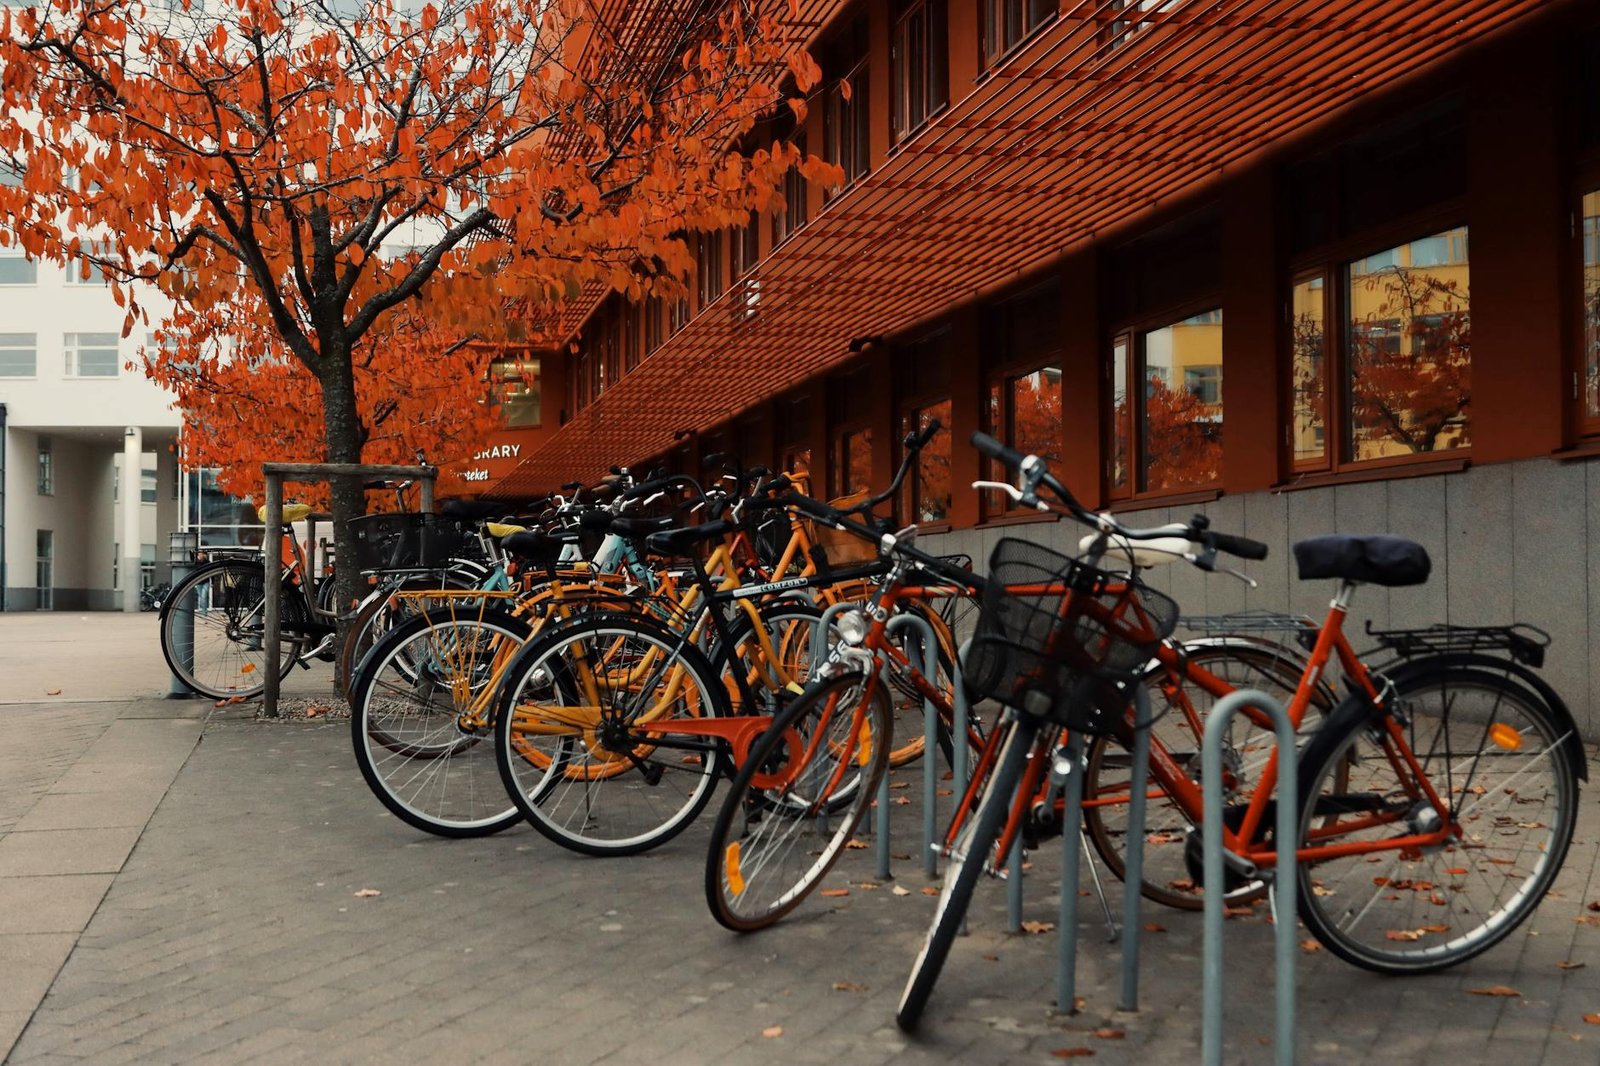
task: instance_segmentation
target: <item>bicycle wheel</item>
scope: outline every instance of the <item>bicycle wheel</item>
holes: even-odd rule
[[[719,768],[715,741],[649,730],[652,725],[725,714],[727,697],[716,671],[698,650],[664,627],[640,615],[609,613],[586,615],[543,632],[523,649],[508,671],[497,714],[495,754],[504,788],[519,809],[543,835],[569,849],[596,856],[637,854],[666,842],[686,827],[709,801]]]
[[[1152,901],[1178,909],[1199,910],[1203,905],[1200,883],[1198,837],[1190,838],[1201,812],[1185,810],[1151,775],[1148,786],[1141,894]],[[1110,736],[1092,739],[1086,755],[1084,826],[1092,846],[1113,875],[1123,879],[1126,868],[1127,824],[1131,759],[1128,749]],[[1188,678],[1161,669],[1145,679],[1153,716],[1152,739],[1159,739],[1175,765],[1196,783],[1200,782],[1201,744],[1208,715],[1217,698]],[[1300,680],[1301,663],[1271,649],[1243,645],[1195,648],[1186,655],[1188,663],[1210,673],[1233,689],[1259,688],[1287,707]],[[1241,814],[1274,748],[1274,731],[1241,713],[1233,717],[1223,748],[1225,805]],[[1319,690],[1306,712],[1300,735],[1314,734],[1331,702],[1326,691]],[[1233,903],[1258,898],[1266,891],[1264,881],[1230,884],[1227,898]]]
[[[889,675],[893,691],[895,745],[890,754],[890,766],[899,767],[915,761],[923,755],[926,743],[923,698],[904,671],[892,668]],[[929,621],[937,637],[931,664],[924,664],[925,678],[954,706],[954,653],[949,644],[950,638],[940,615],[916,605],[907,605],[906,609],[917,612]],[[941,714],[937,726],[937,741],[948,766],[952,757],[952,724]]]
[[[755,744],[737,774],[714,822],[706,869],[706,897],[713,916],[723,926],[743,933],[767,927],[798,906],[834,865],[870,807],[888,760],[891,720],[886,688],[877,677],[848,672],[813,685],[780,715]]]
[[[1578,797],[1570,721],[1560,722],[1532,690],[1488,670],[1446,663],[1424,669],[1414,662],[1398,673],[1392,715],[1381,717],[1359,698],[1342,704],[1302,758],[1300,847],[1322,844],[1382,848],[1305,863],[1298,870],[1300,918],[1328,950],[1357,965],[1389,975],[1434,971],[1474,957],[1505,937],[1535,909],[1561,866],[1572,838]],[[1453,834],[1437,845],[1406,847],[1387,843],[1427,833],[1440,821],[1425,786],[1447,805]],[[1399,727],[1426,780],[1418,780],[1388,728],[1391,721]]]
[[[950,850],[937,905],[923,946],[915,960],[897,1010],[896,1021],[900,1028],[909,1032],[915,1028],[960,928],[979,875],[993,858],[992,850],[1012,809],[1015,791],[1040,728],[1039,721],[1029,716],[1008,713],[1010,724],[996,727],[1009,729],[992,775],[984,785],[975,810],[969,814]]]
[[[404,621],[389,632],[366,659],[353,685],[351,727],[356,760],[368,785],[390,811],[414,827],[443,837],[466,837],[492,834],[518,822],[519,813],[501,788],[490,742],[494,688],[513,654],[527,638],[528,624],[504,612],[473,609],[466,611],[436,610]]]
[[[336,676],[342,679],[348,700],[353,690],[355,677],[365,656],[399,621],[442,605],[442,600],[426,600],[397,594],[462,589],[474,587],[448,573],[441,577],[410,578],[369,597],[361,606],[351,623],[347,637],[341,649],[339,666]]]
[[[732,623],[730,648],[714,645],[709,660],[722,676],[732,713],[771,715],[784,703],[796,696],[810,677],[813,639],[820,620],[820,612],[811,604],[797,600],[781,600],[759,607],[758,614],[766,639],[777,659],[768,663],[765,650],[755,634],[755,627],[749,616],[741,610]],[[735,669],[741,673],[756,702],[750,708],[742,707],[742,693],[734,678]]]
[[[245,559],[222,560],[200,567],[186,577],[168,597],[160,618],[161,650],[170,670],[191,690],[214,699],[252,698],[263,691],[266,681],[264,572],[261,563]],[[281,600],[281,618],[285,629],[305,621],[305,608],[297,593],[286,587]],[[280,646],[279,678],[289,673],[300,653],[300,643],[286,631]]]

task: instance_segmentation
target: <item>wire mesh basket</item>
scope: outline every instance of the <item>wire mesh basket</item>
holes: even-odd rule
[[[965,672],[971,690],[1001,703],[1086,733],[1108,733],[1118,717],[1101,706],[1100,682],[1129,681],[1148,660],[1156,645],[1173,631],[1179,614],[1175,601],[1124,574],[1112,574],[1029,541],[1002,538],[991,555],[988,581]]]
[[[350,521],[350,528],[354,541],[356,567],[363,572],[435,568],[476,549],[477,540],[471,524],[432,513],[393,513],[367,515]]]
[[[832,568],[876,561],[880,557],[878,544],[856,534],[806,519],[808,534],[814,546],[822,550],[824,566]],[[829,500],[829,506],[842,511],[847,511],[863,503],[871,495],[863,491]],[[883,522],[873,515],[855,515],[854,520],[870,526],[881,526]]]

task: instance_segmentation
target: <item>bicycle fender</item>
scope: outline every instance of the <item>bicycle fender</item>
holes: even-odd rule
[[[1513,675],[1539,696],[1567,738],[1563,748],[1573,771],[1580,781],[1588,782],[1587,759],[1575,719],[1567,704],[1547,681],[1529,668],[1512,660],[1478,653],[1458,652],[1431,656],[1421,659],[1404,660],[1382,671],[1383,675],[1399,680],[1433,665],[1466,666]]]

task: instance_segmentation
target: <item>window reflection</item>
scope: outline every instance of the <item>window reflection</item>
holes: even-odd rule
[[[951,401],[947,399],[914,410],[902,418],[902,434],[909,433],[936,419],[945,427],[926,443],[919,454],[917,466],[910,480],[910,521],[922,523],[948,520],[951,503]]]
[[[499,404],[503,424],[509,427],[538,427],[541,423],[540,359],[509,357],[495,360],[489,366],[491,401]]]
[[[1582,329],[1585,391],[1585,415],[1589,418],[1600,418],[1600,189],[1585,194],[1582,201],[1583,293],[1582,309],[1583,317]]]
[[[1142,487],[1149,492],[1208,483],[1220,477],[1223,410],[1221,310],[1213,310],[1142,334],[1144,401],[1140,419],[1140,448],[1142,463]]]
[[[1467,230],[1462,227],[1370,255],[1349,265],[1345,282],[1348,313],[1346,343],[1350,458],[1360,461],[1463,447],[1470,445],[1469,416],[1471,362]]]
[[[836,495],[843,496],[858,492],[870,491],[872,476],[872,431],[869,426],[852,432],[846,432],[836,438],[834,472],[835,480],[834,491]]]
[[[1294,462],[1302,463],[1326,458],[1326,433],[1327,417],[1325,377],[1327,346],[1324,296],[1326,288],[1323,276],[1317,275],[1297,282],[1292,290],[1291,331],[1293,408],[1292,445]]]

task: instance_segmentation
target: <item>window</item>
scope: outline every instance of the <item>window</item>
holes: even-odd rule
[[[1105,42],[1113,49],[1132,40],[1152,25],[1157,16],[1181,6],[1186,0],[1110,0],[1109,13],[1112,17]]]
[[[1584,194],[1581,201],[1581,283],[1581,333],[1582,419],[1588,432],[1600,431],[1600,188]],[[1575,381],[1574,393],[1580,392]],[[0,348],[0,359],[5,353]]]
[[[985,70],[992,67],[1008,52],[1041,27],[1054,20],[1058,9],[1057,0],[982,0],[982,52]]]
[[[120,565],[121,557],[120,542],[114,542],[113,547],[112,570],[112,588],[115,590],[121,590],[121,572]]]
[[[735,321],[743,321],[755,317],[759,311],[761,295],[761,282],[756,272],[760,257],[759,248],[760,233],[759,216],[753,213],[746,225],[733,231],[731,246],[732,274],[738,291],[732,309]]]
[[[64,339],[66,376],[83,378],[94,377],[117,377],[121,360],[118,351],[119,339],[117,333],[66,333]]]
[[[948,104],[948,67],[947,22],[944,0],[910,0],[901,5],[896,17],[891,46],[891,66],[893,85],[892,129],[896,141],[902,140],[917,130]]]
[[[697,289],[700,309],[704,309],[720,297],[725,290],[723,266],[723,233],[698,233],[694,244],[697,269]]]
[[[39,610],[53,610],[53,530],[36,530],[36,581]]]
[[[833,461],[834,482],[832,488],[833,495],[837,497],[872,489],[872,430],[870,426],[855,430],[842,432],[835,438],[835,453]]]
[[[1038,286],[1006,300],[985,312],[982,328],[990,377],[984,421],[986,431],[1025,454],[1036,454],[1054,463],[1061,459],[1062,423],[1062,378],[1058,338],[1060,334],[1060,289],[1055,283]],[[994,517],[1016,508],[1014,503],[1001,493],[984,493],[981,502],[984,517]],[[983,476],[994,481],[1014,481],[1014,472],[987,460]]]
[[[858,365],[852,369],[836,376],[828,382],[829,427],[831,432],[830,481],[829,488],[832,495],[841,496],[871,488],[873,436],[871,422],[874,400],[870,367]]]
[[[1107,486],[1113,499],[1206,486],[1220,478],[1224,395],[1221,311],[1213,309],[1153,328],[1127,331],[1114,339],[1111,354],[1112,439]]]
[[[901,435],[918,430],[934,418],[944,426],[920,451],[917,466],[908,478],[909,488],[908,520],[917,523],[948,521],[952,501],[950,420],[952,400],[946,399],[923,407],[913,408],[902,416]]]
[[[153,544],[141,544],[140,565],[140,590],[146,590],[154,587],[157,562],[157,546]]]
[[[1470,446],[1470,299],[1467,229],[1460,227],[1367,254],[1345,263],[1303,274],[1293,285],[1291,343],[1292,418],[1289,440],[1295,467],[1301,471],[1332,470],[1344,464],[1394,459]]]
[[[2,158],[0,162],[0,187],[20,188],[26,175],[26,166],[21,162],[11,158]],[[2,6],[23,6],[19,4],[14,5],[8,0]]]
[[[37,283],[37,264],[27,257],[18,255],[0,255],[0,285],[33,285]]]
[[[773,217],[773,246],[781,243],[805,224],[808,218],[807,182],[797,167],[791,167],[783,176],[783,210]],[[791,142],[803,156],[806,150],[804,131],[799,131],[791,138]]]
[[[36,334],[28,333],[0,333],[0,377],[36,377],[37,352]]]
[[[825,160],[840,166],[844,172],[843,185],[829,191],[832,196],[868,173],[870,168],[870,116],[867,23],[859,19],[845,34],[844,40],[837,45],[834,63],[840,74],[826,89],[824,105]]]
[[[660,297],[650,296],[643,305],[644,331],[644,355],[648,356],[660,347],[664,340],[665,313]]]
[[[157,503],[157,473],[155,469],[141,469],[140,490],[142,503]]]
[[[773,420],[777,457],[780,471],[787,473],[809,473],[812,456],[809,442],[811,429],[811,396],[800,395],[777,401],[774,405]]]
[[[53,495],[54,488],[53,467],[53,440],[49,437],[41,436],[37,438],[37,494],[48,496]]]
[[[99,264],[89,257],[93,256],[108,259],[113,249],[109,240],[87,242],[83,254],[67,263],[65,277],[66,283],[72,285],[108,284],[107,274]]]

